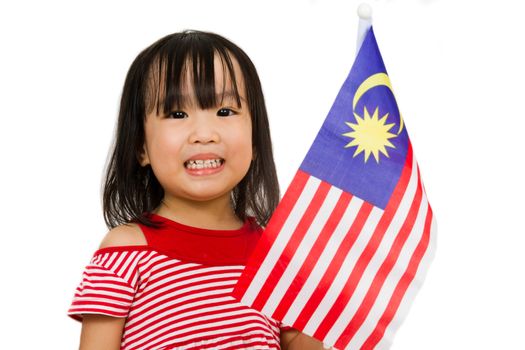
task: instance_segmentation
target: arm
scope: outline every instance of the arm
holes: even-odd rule
[[[282,332],[280,341],[282,350],[324,350],[323,343],[294,329]]]
[[[113,317],[109,316],[96,314],[83,314],[82,326],[79,350],[119,350],[120,348],[122,334],[126,318]]]
[[[101,314],[83,314],[80,341],[80,350],[119,350],[126,318],[122,317],[114,317]],[[114,246],[118,246],[147,244],[147,243],[140,229],[134,223],[129,225],[122,225],[114,228],[107,233],[100,245],[99,248],[104,248]]]

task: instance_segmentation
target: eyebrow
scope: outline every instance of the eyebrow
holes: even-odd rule
[[[216,103],[219,104],[223,101],[228,101],[228,100],[237,102],[237,96],[234,92],[230,90],[225,90],[227,91],[216,93],[215,96]],[[180,96],[181,100],[183,102],[182,106],[178,106],[178,108],[182,108],[189,102],[187,101],[192,101],[189,103],[193,105],[194,99],[190,99],[188,95],[185,94]],[[238,94],[238,96],[241,102],[241,104],[247,104],[246,100],[242,95]]]
[[[233,91],[229,90],[227,90],[223,92],[219,92],[215,94],[215,101],[217,101],[217,103],[221,103],[223,101],[228,101],[228,100],[237,102],[237,96],[239,96],[239,100],[241,101],[241,105],[246,104],[246,100],[241,95],[241,94],[236,95]]]
[[[219,93],[216,94],[216,99],[217,101],[230,99],[235,100],[237,99],[237,96],[238,96],[241,101],[245,103],[246,103],[246,101],[243,97],[243,96],[239,94],[237,95],[234,92],[230,90],[229,90]]]

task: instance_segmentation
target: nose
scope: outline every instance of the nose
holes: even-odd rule
[[[220,141],[220,138],[217,126],[213,117],[213,115],[209,115],[206,111],[202,111],[194,115],[192,129],[189,136],[188,142],[193,144],[194,143],[200,143],[204,144],[211,143],[216,143]]]

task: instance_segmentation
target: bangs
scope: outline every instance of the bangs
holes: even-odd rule
[[[225,98],[230,98],[236,102],[239,109],[242,105],[238,85],[230,52],[220,45],[209,38],[196,37],[190,32],[181,40],[177,42],[166,42],[159,50],[149,70],[145,100],[146,112],[150,113],[155,108],[157,115],[166,114],[174,109],[187,107],[194,104],[203,110],[215,107],[222,103]],[[215,58],[219,58],[223,81],[216,83]],[[219,91],[215,88],[220,87]]]

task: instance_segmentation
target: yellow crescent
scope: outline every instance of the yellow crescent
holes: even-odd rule
[[[362,95],[371,89],[378,86],[385,86],[389,88],[393,92],[393,91],[388,75],[384,73],[377,73],[372,75],[362,82],[358,88],[354,96],[353,103],[353,111]],[[403,119],[400,112],[400,126],[397,134],[399,135],[401,133],[404,124]]]

